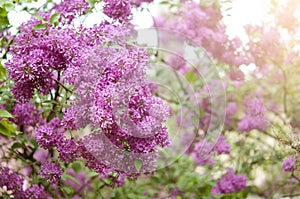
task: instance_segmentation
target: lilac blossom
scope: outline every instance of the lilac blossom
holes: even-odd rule
[[[231,147],[226,141],[225,136],[221,135],[218,139],[214,149],[217,153],[218,155],[223,154],[229,154],[231,151]]]
[[[35,127],[38,123],[42,123],[43,121],[37,109],[35,108],[33,103],[32,102],[29,102],[25,103],[16,103],[11,113],[17,117],[12,120],[20,127],[21,126],[30,126]]]
[[[267,127],[266,111],[265,107],[263,103],[263,100],[259,98],[255,98],[251,99],[250,97],[246,97],[244,101],[244,105],[246,109],[245,114],[246,114],[243,118],[238,124],[238,129],[241,131],[249,131],[255,129],[261,130],[265,130]]]
[[[7,190],[11,191],[15,194],[17,195],[21,195],[23,191],[23,179],[18,175],[10,170],[9,168],[5,167],[0,167],[0,187],[2,187],[6,186],[7,188]]]
[[[214,166],[214,160],[212,156],[212,153],[214,149],[214,145],[212,142],[208,142],[204,140],[201,141],[196,144],[196,145],[192,154],[193,157],[195,162],[199,165],[202,166],[207,165]]]
[[[35,133],[36,139],[40,147],[44,148],[45,149],[50,149],[59,145],[60,145],[64,138],[64,136],[61,130],[60,128],[59,130],[60,125],[60,121],[56,118],[54,118],[50,123],[39,126],[36,130],[35,128]]]
[[[48,162],[48,161],[43,163],[39,172],[40,176],[44,179],[48,181],[50,183],[57,183],[59,181],[61,177],[63,172],[60,167],[59,163]]]
[[[287,172],[291,172],[295,170],[296,168],[296,158],[297,157],[294,156],[290,157],[284,160],[282,164],[282,167],[283,171]]]
[[[44,187],[43,187],[35,184],[25,190],[23,194],[23,198],[26,199],[36,199],[47,198],[47,195],[44,190]]]
[[[245,175],[239,174],[235,174],[233,169],[229,169],[227,173],[218,181],[216,187],[213,187],[212,189],[212,193],[214,194],[231,193],[238,192],[245,189],[247,187],[246,183],[247,179]]]

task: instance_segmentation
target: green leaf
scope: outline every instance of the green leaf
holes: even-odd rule
[[[44,22],[45,22],[45,20],[42,16],[35,13],[31,13],[31,15],[40,20]]]
[[[168,1],[163,1],[159,3],[162,5],[166,5],[171,3]]]
[[[58,13],[55,13],[51,15],[50,19],[50,23],[54,25],[55,26],[57,26],[59,22],[60,15],[59,11]]]
[[[71,166],[75,172],[78,173],[81,169],[82,167],[80,163],[76,162],[74,162],[74,164],[73,162]]]
[[[1,7],[0,8],[0,17],[7,17],[7,13],[6,9],[5,9]]]
[[[8,78],[6,69],[1,63],[1,59],[0,62],[0,81],[5,81],[7,78],[7,76]]]
[[[16,116],[14,116],[7,111],[2,109],[0,109],[0,118],[13,118]]]
[[[93,171],[92,171],[87,174],[87,178],[91,178],[99,175],[99,174]]]
[[[16,149],[21,148],[24,146],[20,143],[15,143],[11,146],[11,150],[14,151]]]
[[[94,7],[97,2],[100,2],[100,0],[87,0],[87,1],[90,5],[90,7]]]
[[[39,30],[46,29],[47,25],[48,24],[38,24],[34,26],[33,29],[34,30]]]
[[[66,193],[70,195],[74,193],[74,189],[71,187],[66,186],[62,188]]]
[[[10,24],[7,16],[7,12],[6,9],[0,7],[0,30],[1,30],[9,26],[9,24]]]
[[[193,83],[197,80],[197,77],[195,73],[193,72],[195,71],[190,71],[186,73],[185,77],[188,82]]]
[[[36,150],[39,146],[35,139],[30,139],[31,144],[33,145]]]
[[[13,137],[15,134],[16,130],[12,122],[9,121],[5,119],[3,120],[1,120],[0,123],[0,133],[4,135],[9,137]]]
[[[6,10],[7,11],[11,11],[15,9],[15,7],[13,3],[8,2],[4,4],[4,6]]]
[[[73,181],[77,184],[80,185],[79,181],[74,177],[71,175],[65,173],[60,177],[64,180],[71,179]]]
[[[134,164],[135,168],[137,171],[138,172],[141,170],[143,163],[141,160],[138,159],[134,161]]]

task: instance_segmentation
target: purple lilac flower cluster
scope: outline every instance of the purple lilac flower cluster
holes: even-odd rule
[[[245,110],[246,115],[244,117],[238,124],[238,129],[241,131],[249,131],[255,129],[262,130],[262,131],[266,129],[267,128],[266,111],[264,104],[262,99],[258,98],[254,98],[246,97],[244,101],[244,105],[246,108],[246,112]]]
[[[78,79],[75,84],[75,89],[78,95],[78,97],[72,106],[67,110],[62,123],[66,128],[75,129],[83,128],[90,123],[94,130],[93,134],[88,135],[80,142],[81,146],[81,154],[87,161],[87,166],[93,168],[101,173],[111,167],[123,171],[127,171],[124,173],[136,172],[133,163],[135,158],[141,159],[143,163],[143,172],[153,169],[153,162],[157,146],[164,147],[169,144],[169,138],[165,127],[161,126],[168,116],[168,109],[162,101],[152,95],[150,85],[145,79],[145,69],[148,59],[145,51],[134,48],[122,49],[108,48],[99,48],[92,53],[83,71],[79,73]],[[127,152],[134,154],[134,156],[127,155],[127,161],[124,161],[124,157]],[[143,157],[141,154],[150,154]]]
[[[85,13],[89,7],[89,3],[84,0],[65,0],[58,4],[54,7],[55,9],[55,11],[59,12],[61,15],[60,21],[64,23],[70,24],[74,19],[74,18],[79,16]]]
[[[121,23],[125,23],[129,22],[132,18],[132,13],[131,11],[133,7],[139,7],[144,2],[149,3],[153,1],[154,0],[104,0],[105,4],[103,11],[106,15],[115,20],[116,20]]]
[[[18,175],[10,170],[9,168],[5,167],[0,167],[0,187],[4,188],[5,186],[7,191],[11,191],[14,198],[30,199],[34,199],[47,198],[47,196],[45,192],[43,187],[35,184],[29,187],[25,190],[23,190],[23,178],[22,178]]]
[[[132,173],[139,174],[134,165],[134,160],[142,161],[143,166],[140,172],[149,172],[155,168],[155,160],[157,156],[157,146],[164,147],[170,142],[166,129],[162,124],[168,117],[169,111],[165,104],[159,99],[153,96],[149,84],[145,78],[145,69],[148,59],[145,51],[134,48],[123,49],[107,48],[97,48],[90,55],[86,63],[77,76],[75,83],[75,90],[78,96],[69,109],[66,109],[66,113],[61,121],[56,118],[49,123],[41,126],[35,130],[37,141],[42,148],[49,149],[56,147],[59,153],[59,157],[62,161],[71,162],[80,157],[86,160],[86,166],[105,176],[107,173],[116,172],[123,175],[132,177]],[[92,132],[84,137],[70,140],[65,137],[63,133],[66,130],[79,130],[87,126],[91,124]]]
[[[226,116],[225,117],[225,125],[228,127],[232,126],[232,125],[234,122],[234,115],[237,113],[238,109],[237,104],[234,102],[229,102],[226,107],[225,112]]]
[[[148,56],[145,50],[126,44],[125,37],[132,36],[132,30],[120,25],[116,25],[105,22],[90,28],[86,28],[82,26],[75,28],[68,25],[73,19],[71,16],[79,15],[86,11],[88,4],[83,1],[78,0],[78,5],[73,2],[67,1],[55,6],[53,10],[61,13],[60,20],[67,20],[57,25],[49,23],[50,14],[38,13],[43,17],[44,21],[34,18],[21,26],[21,33],[17,35],[10,51],[11,58],[7,65],[10,78],[15,81],[12,91],[17,100],[24,103],[31,99],[35,90],[42,94],[47,94],[62,84],[68,83],[74,86],[74,90],[77,98],[66,111],[61,121],[56,117],[47,124],[41,123],[35,130],[35,135],[39,146],[47,150],[56,148],[62,161],[71,162],[79,158],[85,159],[87,166],[104,175],[116,171],[128,176],[135,174],[148,172],[154,168],[157,151],[157,147],[165,147],[170,142],[166,128],[162,124],[168,117],[169,111],[166,105],[159,99],[153,96],[150,84],[146,79],[146,66],[148,62]],[[40,172],[43,177],[47,179],[47,172],[53,171],[55,178],[49,178],[52,183],[60,178],[58,166],[45,163]],[[92,131],[90,135],[68,139],[63,132],[80,130],[88,125],[92,126]],[[122,0],[113,5],[113,9],[117,6],[132,5],[130,1]],[[143,165],[141,171],[137,171],[133,163],[137,160],[141,161]],[[127,157],[128,161],[124,161],[124,154],[129,152],[134,155]],[[44,28],[36,29],[35,26],[42,23],[46,24]],[[99,153],[102,149],[106,149],[106,156]],[[129,17],[129,9],[124,16]]]
[[[223,194],[237,192],[244,190],[247,187],[246,182],[247,184],[247,179],[245,175],[239,174],[235,174],[234,170],[233,169],[229,169],[229,171],[223,176],[221,180],[218,181],[216,187],[213,187],[212,189],[212,193],[215,194],[220,194],[225,193]]]
[[[292,156],[288,158],[283,161],[282,166],[283,171],[287,172],[291,172],[295,170],[296,168],[296,163],[295,165],[296,161],[296,157],[294,156]]]
[[[226,141],[226,140],[225,136],[221,135],[217,140],[216,143],[210,142],[203,140],[202,140],[196,144],[193,152],[192,155],[193,156],[196,163],[201,166],[206,165],[214,166],[214,161],[212,155],[213,152],[215,151],[218,155],[225,154],[229,154],[231,151],[231,147]]]
[[[28,126],[35,127],[37,124],[42,123],[44,122],[41,117],[38,111],[32,102],[28,102],[26,103],[19,103],[15,104],[14,109],[13,107],[12,114],[17,117],[12,120],[20,127],[23,126]]]
[[[122,23],[123,22],[129,21],[131,17],[131,7],[130,0],[105,0],[104,12],[106,15],[114,19],[118,20]]]
[[[166,29],[167,28],[173,29],[183,34],[189,38],[195,43],[203,47],[208,53],[212,54],[215,59],[234,66],[238,66],[242,64],[249,64],[253,60],[253,56],[244,49],[243,50],[242,41],[239,38],[229,39],[226,33],[226,29],[223,23],[221,23],[222,15],[221,10],[217,8],[219,6],[215,4],[206,7],[192,1],[184,1],[184,5],[179,9],[175,16],[173,16],[175,20],[171,24],[167,23],[163,25]],[[242,49],[241,51],[236,49]]]
[[[63,173],[62,169],[61,168],[59,163],[55,163],[46,161],[42,164],[41,169],[39,173],[42,178],[46,180],[50,183],[57,183],[60,179]]]
[[[33,28],[38,24],[42,23],[42,21],[33,17],[30,21],[21,26],[21,33],[15,37],[13,46],[11,46],[10,53],[12,57],[6,65],[10,78],[14,81],[14,85],[12,91],[17,100],[23,102],[27,102],[33,95],[34,89],[37,89],[39,93],[48,94],[52,88],[56,87],[54,79],[60,80],[59,79],[60,72],[69,67],[80,64],[77,60],[79,56],[78,40],[76,40],[77,36],[75,31],[69,28],[59,29],[50,24],[46,24],[47,28],[40,30],[34,30]],[[49,15],[44,14],[44,18],[49,18]]]

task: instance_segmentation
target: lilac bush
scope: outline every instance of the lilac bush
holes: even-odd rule
[[[271,0],[268,16],[261,24],[247,24],[241,37],[228,34],[226,22],[226,17],[231,15],[231,7],[235,5],[234,1],[198,1],[108,0],[74,0],[46,1],[38,8],[31,2],[4,0],[0,5],[0,93],[0,193],[3,198],[159,198],[243,198],[254,195],[261,198],[292,197],[299,192],[299,113],[299,46],[297,26],[300,22],[297,18],[299,3],[295,0],[288,0],[284,5]],[[18,26],[10,24],[15,11],[30,14],[30,19]],[[136,21],[140,14],[150,15],[152,26],[147,29],[138,29]],[[153,8],[157,8],[158,13],[153,13]],[[92,18],[94,23],[85,22]]]

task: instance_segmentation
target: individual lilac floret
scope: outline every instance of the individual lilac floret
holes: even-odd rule
[[[223,135],[219,137],[215,146],[215,148],[214,148],[218,155],[223,154],[229,154],[231,151],[231,146],[226,142],[225,135],[224,137]]]
[[[47,194],[45,192],[43,187],[35,184],[25,190],[23,194],[23,198],[26,199],[38,199],[47,198]]]
[[[295,156],[291,156],[293,157],[290,157],[284,160],[282,164],[282,167],[283,171],[287,172],[291,172],[295,170],[296,168],[296,163],[295,165],[296,161],[296,157]]]
[[[223,194],[237,192],[244,190],[247,186],[246,183],[247,179],[245,175],[239,174],[235,174],[233,169],[230,169],[222,178],[221,180],[217,182],[217,186],[212,188],[212,193],[215,194],[220,194],[225,193]]]
[[[44,163],[42,165],[39,173],[41,177],[42,178],[46,180],[50,183],[57,183],[60,179],[63,173],[63,171],[62,171],[59,163],[48,162],[48,161]]]
[[[250,97],[246,97],[244,101],[244,105],[246,109],[245,114],[246,112],[246,114],[242,120],[238,123],[238,129],[241,131],[249,131],[255,129],[261,130],[265,130],[267,128],[266,111],[265,106],[264,108],[263,100],[258,98],[255,98],[251,99]]]

